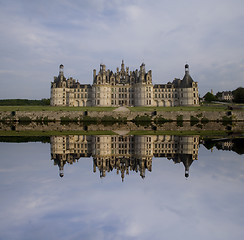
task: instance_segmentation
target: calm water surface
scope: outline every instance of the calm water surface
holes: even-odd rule
[[[71,136],[67,137],[51,137],[51,144],[38,142],[16,143],[0,142],[0,189],[1,193],[0,204],[0,239],[145,239],[222,239],[243,239],[244,233],[244,156],[233,151],[228,151],[234,146],[229,142],[222,142],[217,146],[228,150],[217,150],[216,146],[209,150],[203,145],[199,143],[199,138],[191,139],[175,137],[171,139],[167,136],[145,138],[133,137],[129,139],[112,139],[108,136],[102,137],[92,137]]]

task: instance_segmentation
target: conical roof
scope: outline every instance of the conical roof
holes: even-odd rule
[[[190,75],[189,72],[186,72],[184,78],[182,79],[180,87],[183,88],[188,88],[192,87],[193,80]]]
[[[185,75],[181,82],[180,87],[183,88],[188,88],[192,87],[193,80],[190,75],[189,72],[189,66],[187,63],[185,66]]]

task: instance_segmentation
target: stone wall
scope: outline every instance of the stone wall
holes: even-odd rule
[[[149,131],[153,130],[162,131],[222,131],[231,130],[235,132],[243,132],[244,128],[244,122],[239,122],[234,124],[230,127],[229,125],[225,125],[220,122],[209,122],[205,124],[195,124],[193,125],[189,122],[185,122],[181,125],[177,124],[177,122],[167,122],[163,124],[154,125],[156,124],[137,125],[129,121],[127,124],[117,124],[119,123],[111,124],[95,124],[73,123],[62,124],[59,122],[50,122],[43,124],[32,122],[25,124],[20,123],[16,122],[11,124],[0,123],[0,131],[13,131],[11,130],[20,131],[116,131],[114,132],[121,131],[127,132],[134,131],[140,131],[144,130]]]
[[[0,112],[0,131],[6,131],[13,130],[22,131],[26,130],[41,131],[86,131],[109,130],[113,131],[120,130],[128,131],[135,130],[152,130],[175,131],[203,131],[205,130],[220,131],[230,130],[235,131],[244,131],[244,111],[216,111],[212,112],[208,111],[171,111],[155,112],[130,112],[127,108],[127,111],[114,111],[100,112],[92,111],[88,112],[80,111],[20,111],[13,112],[9,111],[4,112]],[[118,119],[118,121],[123,118],[128,121],[123,122],[124,124],[105,122],[101,123],[101,118],[109,116]],[[146,119],[150,122],[135,123],[131,121],[138,116],[146,116]],[[172,120],[168,122],[155,123],[157,118]],[[89,121],[84,122],[81,120],[87,116]],[[93,122],[89,120],[90,119],[94,119],[99,120]],[[222,122],[225,118],[226,122]]]
[[[232,117],[232,121],[244,121],[244,111],[212,111],[214,112],[208,111],[160,111],[162,112],[155,111],[151,112],[147,111],[143,112],[135,112],[125,111],[121,112],[117,111],[103,111],[105,112],[89,111],[86,112],[82,111],[13,111],[15,112],[8,111],[5,112],[0,112],[0,120],[12,120],[17,121],[22,118],[28,118],[33,121],[42,119],[46,118],[50,121],[52,120],[59,121],[64,117],[72,119],[76,119],[81,120],[84,116],[88,116],[94,118],[101,118],[105,116],[112,116],[115,118],[125,118],[129,121],[134,119],[137,116],[149,116],[153,119],[159,117],[159,116],[166,119],[170,120],[177,121],[178,117],[182,116],[183,121],[190,121],[192,116],[200,120],[204,117],[210,121],[222,121],[223,117],[228,117],[228,118]]]

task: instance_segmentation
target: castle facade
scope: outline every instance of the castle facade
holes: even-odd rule
[[[185,64],[185,74],[182,80],[180,79],[174,79],[173,81],[166,84],[157,84],[153,85],[152,80],[152,71],[150,70],[146,72],[144,63],[141,63],[140,70],[130,71],[128,67],[125,68],[124,62],[122,59],[121,69],[117,68],[115,72],[106,69],[105,65],[101,64],[98,74],[94,68],[93,73],[93,84],[82,84],[71,77],[67,79],[64,76],[63,70],[64,66],[60,65],[59,73],[58,77],[54,77],[54,80],[51,84],[51,106],[110,106],[114,107],[123,106],[189,106],[199,105],[198,88],[197,82],[194,82],[189,73],[189,65]]]

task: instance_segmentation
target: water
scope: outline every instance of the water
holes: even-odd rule
[[[187,137],[167,136],[134,136],[121,138],[114,136],[63,136],[51,138],[50,143],[34,142],[17,143],[0,142],[0,189],[1,193],[0,204],[0,239],[155,239],[242,239],[244,234],[244,190],[243,186],[244,176],[243,140],[234,143],[229,140],[203,142],[198,136]]]

